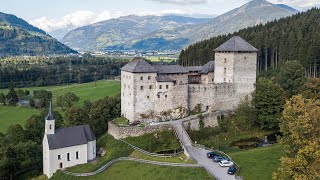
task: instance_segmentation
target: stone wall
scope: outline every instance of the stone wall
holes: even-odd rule
[[[216,111],[218,112],[213,112],[207,113],[204,115],[200,115],[188,121],[183,122],[184,127],[188,130],[188,129],[193,130],[200,130],[200,121],[202,121],[204,125],[204,127],[214,127],[218,126],[218,118],[220,118],[222,114],[220,111]]]
[[[163,125],[147,126],[143,128],[143,127],[132,126],[126,127],[121,127],[111,121],[109,122],[108,123],[108,133],[114,137],[116,139],[120,139],[130,137],[134,137],[141,136],[145,134],[152,133],[158,131],[168,130],[172,130],[172,129],[171,125],[166,125],[168,124]]]

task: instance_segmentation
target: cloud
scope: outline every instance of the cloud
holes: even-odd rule
[[[176,4],[186,5],[189,4],[204,4],[208,2],[208,0],[148,0],[151,1],[156,1],[161,3]]]
[[[66,15],[60,18],[55,18],[41,17],[30,21],[31,24],[44,30],[48,32],[51,32],[60,29],[66,29],[71,30],[75,28],[91,24],[102,21],[120,17],[121,16],[126,16],[132,14],[138,15],[140,16],[151,15],[155,15],[178,14],[190,14],[194,12],[190,9],[165,9],[167,10],[155,11],[139,11],[138,13],[134,13],[118,11],[105,11],[97,13],[90,11],[84,10],[80,11],[76,11]]]

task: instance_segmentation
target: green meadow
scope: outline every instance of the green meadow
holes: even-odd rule
[[[103,80],[95,82],[80,84],[75,84],[60,86],[39,87],[21,88],[24,90],[28,90],[31,92],[35,90],[45,89],[46,90],[52,91],[53,95],[53,102],[55,101],[56,97],[62,95],[67,92],[72,92],[81,98],[80,99],[76,106],[81,106],[85,100],[95,101],[103,98],[107,96],[114,96],[120,93],[120,81],[114,81]],[[31,115],[39,113],[40,110],[37,110],[29,108],[24,108],[16,106],[15,107],[5,106],[0,106],[0,132],[4,133],[9,126],[15,124],[24,124],[25,122]],[[9,91],[6,89],[0,91],[6,93]]]

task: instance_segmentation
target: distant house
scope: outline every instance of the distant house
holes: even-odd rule
[[[29,105],[29,101],[27,100],[19,100],[17,103],[18,106],[24,107],[28,107]]]
[[[85,125],[75,126],[64,128],[55,129],[55,122],[54,117],[52,111],[52,106],[50,102],[49,112],[45,120],[45,132],[43,140],[43,173],[47,175],[49,179],[57,170],[77,165],[86,163],[96,158],[96,138],[94,134],[89,125]]]

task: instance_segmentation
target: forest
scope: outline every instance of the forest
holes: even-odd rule
[[[105,57],[97,57],[86,54],[81,57],[77,56],[43,57],[45,56],[31,57],[11,57],[0,60],[0,88],[8,88],[11,81],[16,88],[36,86],[43,86],[60,85],[74,83],[83,83],[95,81],[120,75],[120,68],[128,61],[121,59],[113,59]]]
[[[306,74],[310,77],[320,77],[320,31],[319,33],[320,25],[320,9],[316,8],[311,9],[311,10],[294,15],[290,17],[284,18],[270,22],[264,25],[259,25],[241,30],[232,34],[225,35],[211,38],[211,39],[200,42],[190,46],[181,52],[179,59],[179,64],[185,66],[202,65],[211,60],[214,60],[214,49],[222,44],[233,36],[240,36],[258,49],[258,72],[267,71],[271,69],[273,70],[284,65],[286,61],[298,60],[305,68]]]

